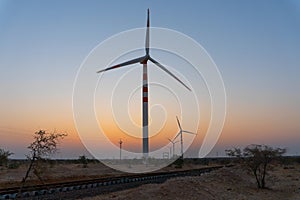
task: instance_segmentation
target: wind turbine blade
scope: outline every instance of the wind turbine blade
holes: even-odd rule
[[[149,59],[156,65],[162,69],[163,70],[170,75],[179,82],[190,91],[192,90],[186,85],[178,78],[168,70],[162,65],[158,62],[152,58],[150,57]]]
[[[188,131],[183,130],[182,132],[189,133],[190,134],[197,135],[197,133],[195,133]]]
[[[173,142],[171,139],[167,138],[172,144]]]
[[[180,131],[173,140],[174,140],[180,135],[181,131]]]
[[[146,34],[145,47],[146,55],[150,54],[149,53],[149,43],[150,37],[149,39],[150,35],[150,24],[149,13],[149,9],[148,7],[147,14],[147,23]]]
[[[142,60],[146,57],[144,56],[142,57],[141,57],[127,61],[113,66],[107,68],[99,71],[96,73],[100,73],[106,71],[107,71],[118,68],[129,65],[137,63],[142,62]]]
[[[177,122],[180,129],[181,131],[182,129],[182,128],[179,121],[177,116],[176,115]]]

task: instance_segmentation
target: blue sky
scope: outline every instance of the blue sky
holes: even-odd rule
[[[217,64],[224,80],[228,97],[228,112],[230,123],[241,117],[249,123],[241,130],[248,129],[252,126],[256,126],[258,122],[252,122],[257,115],[258,120],[266,121],[269,125],[273,123],[280,128],[277,132],[272,129],[266,131],[276,132],[274,137],[279,139],[273,144],[280,144],[285,133],[286,139],[283,145],[290,146],[293,152],[300,152],[296,147],[295,140],[300,141],[300,126],[296,124],[300,117],[300,82],[299,78],[300,72],[300,5],[299,1],[282,1],[276,0],[270,1],[215,1],[79,1],[32,1],[0,0],[0,84],[1,100],[0,127],[1,137],[10,137],[7,128],[15,133],[44,127],[44,122],[32,121],[27,125],[27,115],[33,115],[37,118],[43,113],[50,116],[54,116],[61,111],[67,113],[62,120],[72,119],[71,108],[72,88],[76,73],[82,61],[95,46],[109,37],[122,31],[139,27],[144,27],[146,20],[146,9],[151,8],[151,26],[169,28],[181,32],[193,38],[205,48]],[[12,147],[0,140],[0,146]],[[241,144],[257,141],[249,139]],[[268,142],[265,140],[256,140],[260,142]],[[225,143],[230,146],[235,144]]]

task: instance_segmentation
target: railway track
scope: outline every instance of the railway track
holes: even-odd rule
[[[162,182],[168,179],[173,177],[192,176],[196,176],[205,173],[224,167],[225,166],[217,166],[213,167],[209,167],[197,169],[177,171],[165,172],[155,172],[142,174],[124,175],[116,177],[94,179],[68,182],[53,184],[40,185],[36,186],[28,186],[24,187],[19,195],[19,191],[19,187],[15,187],[3,189],[0,189],[0,200],[9,199],[16,199],[18,194],[19,198],[32,198],[45,196],[50,195],[57,193],[76,191],[87,189],[98,188],[101,192],[101,189],[110,186],[117,186],[135,183],[139,183],[141,184],[155,182]]]

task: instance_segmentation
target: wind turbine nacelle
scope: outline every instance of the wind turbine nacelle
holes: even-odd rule
[[[148,55],[146,55],[145,58],[140,61],[140,64],[147,64],[148,59],[149,61],[150,56]]]

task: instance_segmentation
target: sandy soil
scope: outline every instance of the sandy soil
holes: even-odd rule
[[[114,170],[106,166],[101,163],[89,163],[87,168],[83,168],[81,164],[57,164],[52,167],[49,166],[45,168],[45,172],[42,176],[46,184],[47,183],[62,182],[69,181],[96,178],[108,177],[120,175],[125,173],[118,171]],[[0,169],[0,188],[5,188],[10,187],[19,186],[20,182],[24,176],[27,169],[27,165],[23,164],[19,168],[15,169],[8,169],[4,168]],[[177,169],[173,167],[167,167],[159,171],[169,171],[191,169],[204,167],[208,167],[206,166],[189,164],[185,164],[183,168]],[[28,185],[37,184],[42,184],[35,175],[31,174],[31,175],[26,184]],[[138,166],[134,166],[134,168],[138,168]]]
[[[234,199],[239,200],[288,200],[300,200],[300,164],[287,167],[279,166],[269,173],[266,181],[268,189],[257,189],[255,183],[254,177],[248,172],[237,167],[225,168],[197,177],[186,177],[170,179],[161,184],[148,184],[135,188],[130,189],[89,198],[85,198],[82,200],[105,200],[109,199],[120,200],[124,199],[129,200],[141,199],[145,200],[156,199],[172,200],[191,199],[220,200]]]
[[[89,164],[87,168],[83,168],[81,164],[58,164],[51,167],[46,167],[44,172],[42,176],[46,183],[51,183],[55,182],[68,181],[86,179],[113,176],[121,174],[121,172],[116,171],[109,168],[100,163],[98,164]],[[25,174],[27,169],[27,165],[22,165],[17,169],[4,169],[0,170],[0,188],[4,188],[9,187],[18,186]],[[27,184],[42,184],[38,181],[36,176],[31,173]]]

